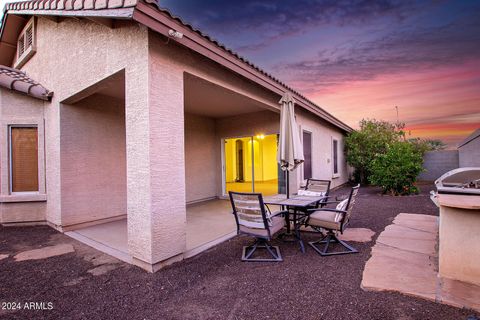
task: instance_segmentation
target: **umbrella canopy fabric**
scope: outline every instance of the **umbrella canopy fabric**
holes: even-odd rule
[[[298,165],[304,162],[303,147],[302,142],[301,144],[299,129],[295,120],[294,107],[295,101],[290,93],[285,93],[278,103],[281,105],[281,114],[280,131],[278,151],[277,156],[277,160],[280,165],[282,170],[292,171],[298,167]]]

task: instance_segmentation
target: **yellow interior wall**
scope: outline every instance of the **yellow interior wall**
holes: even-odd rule
[[[254,155],[254,167],[255,181],[261,182],[266,181],[275,180],[278,178],[277,155],[277,139],[276,135],[266,135],[268,136],[261,137],[257,136],[253,138],[253,142],[251,137],[225,139],[225,178],[227,183],[235,182],[237,176],[236,159],[236,141],[239,140],[243,141],[244,169],[244,182],[252,182],[252,143],[253,143]]]
[[[263,173],[263,181],[278,179],[277,152],[277,135],[269,135],[264,138],[262,145],[263,145],[263,167],[262,165]]]

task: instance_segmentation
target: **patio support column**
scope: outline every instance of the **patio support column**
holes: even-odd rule
[[[183,70],[173,67],[150,56],[149,63],[147,93],[137,84],[131,84],[141,90],[147,99],[147,104],[133,109],[131,113],[127,112],[127,147],[128,195],[128,223],[129,253],[133,259],[133,263],[153,273],[163,265],[183,259],[186,243],[185,163],[184,158],[184,117]],[[128,119],[132,120],[132,126],[128,125]],[[128,139],[130,128],[132,139]]]

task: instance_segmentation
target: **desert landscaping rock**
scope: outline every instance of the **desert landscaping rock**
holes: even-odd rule
[[[375,234],[375,232],[370,229],[366,228],[349,228],[345,230],[343,234],[339,235],[339,239],[346,241],[361,242],[363,243],[370,242]]]
[[[152,274],[117,260],[117,268],[96,276],[87,271],[97,268],[96,262],[107,262],[98,251],[78,243],[74,244],[76,252],[40,260],[30,260],[18,263],[11,259],[2,260],[0,270],[1,298],[19,301],[51,301],[55,305],[53,310],[32,313],[22,310],[4,316],[0,314],[0,319],[125,319],[287,319],[336,319],[361,320],[378,319],[465,320],[468,316],[479,315],[472,311],[434,302],[421,298],[388,291],[365,291],[361,289],[362,274],[376,237],[402,212],[422,213],[434,216],[438,214],[437,208],[429,201],[428,186],[420,197],[401,197],[381,196],[378,188],[361,188],[352,217],[349,229],[364,228],[372,230],[375,234],[371,242],[350,242],[360,253],[327,257],[321,257],[308,246],[305,254],[301,253],[297,244],[275,240],[273,245],[279,245],[284,261],[280,263],[244,263],[240,261],[242,247],[250,243],[252,239],[248,237],[236,237],[194,257],[174,264]],[[23,251],[40,244],[63,244],[67,237],[48,227],[0,228],[0,252]],[[345,188],[333,191],[332,196],[344,196],[349,190]],[[318,238],[316,234],[304,233],[305,242]],[[379,276],[384,276],[385,270],[380,270]],[[16,247],[22,243],[23,250]]]
[[[94,276],[97,276],[105,274],[114,269],[118,268],[118,266],[113,264],[104,264],[106,265],[101,265],[92,269],[86,271]]]
[[[32,250],[22,252],[14,256],[15,261],[36,260],[40,259],[44,259],[65,254],[70,253],[75,251],[71,244],[60,244],[58,245],[50,246]]]

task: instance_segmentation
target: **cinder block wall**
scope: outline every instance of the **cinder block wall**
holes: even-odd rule
[[[464,145],[458,149],[459,153],[459,163],[460,167],[480,167],[480,138],[477,138]]]
[[[418,177],[418,180],[427,181],[434,181],[440,177],[440,176],[449,171],[455,169],[459,167],[459,155],[458,150],[442,150],[440,151],[433,151],[427,152],[424,156],[424,161],[423,166],[426,171],[422,172]]]

